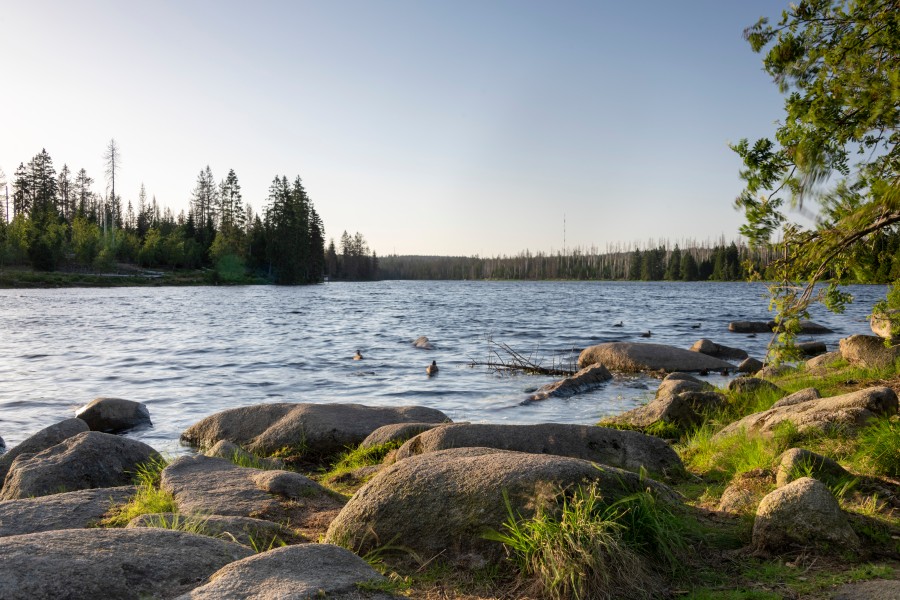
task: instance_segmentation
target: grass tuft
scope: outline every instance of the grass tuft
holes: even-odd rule
[[[173,512],[178,512],[174,497],[171,493],[159,489],[160,478],[162,470],[166,467],[169,461],[158,455],[149,461],[138,466],[134,474],[134,481],[137,486],[137,493],[125,504],[111,507],[107,517],[100,521],[100,527],[123,527],[135,517],[145,514]]]
[[[853,461],[867,468],[874,474],[892,477],[900,477],[900,421],[895,417],[878,419],[875,423],[860,431],[858,435],[858,449]]]

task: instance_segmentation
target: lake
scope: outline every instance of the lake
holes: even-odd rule
[[[270,402],[347,402],[387,406],[418,404],[440,409],[455,421],[527,424],[545,422],[592,424],[603,417],[636,407],[651,397],[658,382],[647,376],[620,376],[585,395],[522,404],[527,392],[554,379],[550,377],[500,375],[483,366],[470,366],[489,359],[489,337],[545,365],[570,363],[582,347],[607,341],[649,341],[687,348],[702,336],[762,358],[770,335],[751,337],[727,332],[730,320],[770,320],[765,287],[758,283],[388,281],[370,283],[333,283],[304,287],[203,287],[0,290],[0,434],[11,447],[43,427],[72,416],[78,407],[99,396],[121,397],[147,403],[154,427],[128,434],[172,455],[188,451],[177,442],[181,431],[201,418],[231,407]],[[834,350],[839,338],[855,333],[870,333],[866,318],[875,302],[884,297],[886,286],[847,286],[857,300],[840,316],[817,308],[813,319],[834,329],[836,334],[801,338],[823,340]],[[412,341],[424,334],[435,347],[430,351],[413,348]],[[428,379],[424,369],[434,359],[440,367],[439,375]],[[365,358],[361,361],[350,360],[357,348]],[[653,332],[650,341],[639,337],[647,329]],[[723,383],[722,376],[710,376],[711,383]]]

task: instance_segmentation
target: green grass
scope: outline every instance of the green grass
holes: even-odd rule
[[[532,519],[523,519],[514,512],[507,497],[506,502],[509,515],[502,532],[490,532],[484,537],[504,544],[521,574],[534,579],[543,594],[554,599],[569,598],[654,598],[660,591],[660,572],[673,573],[680,565],[687,549],[687,535],[689,528],[684,517],[677,515],[668,505],[661,503],[649,492],[639,492],[610,503],[604,500],[598,486],[594,485],[576,488],[571,494],[561,494],[557,508],[539,510]]]
[[[231,462],[237,466],[262,470],[277,470],[281,468],[278,464],[272,461],[260,458],[244,450],[235,450],[226,458]]]
[[[177,512],[177,506],[171,493],[159,489],[160,476],[162,471],[168,463],[168,459],[158,455],[149,461],[138,466],[134,474],[134,482],[137,486],[137,493],[125,504],[111,507],[107,517],[100,521],[100,525],[104,527],[124,527],[131,519],[144,514]]]
[[[772,467],[778,455],[786,449],[784,442],[740,431],[730,435],[716,438],[717,427],[707,424],[691,432],[676,448],[687,468],[693,472],[702,474],[711,481],[730,481],[735,475],[759,468],[767,469]]]
[[[853,458],[855,464],[867,469],[871,474],[884,476],[895,477],[900,476],[900,421],[896,416],[892,418],[882,418],[860,431],[857,436],[858,448]]]
[[[343,453],[336,457],[329,469],[320,475],[321,482],[335,481],[344,475],[362,467],[381,464],[389,452],[398,448],[402,445],[403,441],[393,441],[387,443],[364,448],[360,446],[353,448],[349,448]]]

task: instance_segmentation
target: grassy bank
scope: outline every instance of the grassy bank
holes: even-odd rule
[[[164,286],[242,285],[266,284],[271,282],[262,278],[242,277],[224,280],[211,270],[144,271],[133,267],[123,268],[114,272],[99,273],[95,272],[53,271],[49,272],[37,271],[29,268],[5,267],[0,270],[0,288],[10,289],[17,288],[105,287]]]

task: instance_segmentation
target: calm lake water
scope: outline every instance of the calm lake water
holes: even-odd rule
[[[74,414],[75,409],[98,396],[123,397],[148,404],[154,428],[128,434],[172,455],[188,451],[177,443],[180,432],[197,420],[227,408],[267,402],[348,402],[387,406],[419,404],[440,409],[455,421],[506,423],[558,422],[592,424],[602,417],[635,407],[651,397],[658,383],[647,376],[620,376],[587,395],[522,404],[528,391],[554,378],[529,376],[501,376],[470,363],[488,359],[489,337],[545,364],[570,362],[581,347],[608,341],[649,341],[687,348],[702,336],[762,358],[770,336],[750,337],[727,332],[730,320],[769,320],[764,286],[755,283],[533,282],[391,282],[333,283],[308,287],[228,287],[0,290],[0,433],[9,448],[40,429]],[[836,334],[816,337],[835,349],[839,338],[855,333],[869,333],[866,315],[885,292],[885,286],[849,286],[856,299],[844,315],[814,312],[814,319],[834,329]],[[425,334],[435,346],[431,352],[414,348],[411,341]],[[428,379],[424,369],[434,359],[441,368],[438,376]],[[639,333],[652,330],[652,340],[641,340]],[[365,360],[350,360],[357,348]]]

